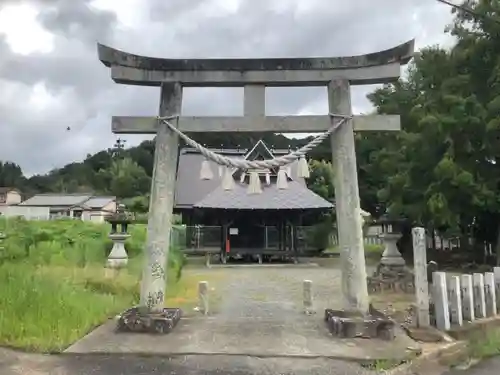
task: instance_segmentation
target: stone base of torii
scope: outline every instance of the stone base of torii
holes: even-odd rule
[[[262,59],[190,59],[184,60],[151,58],[129,54],[103,45],[98,45],[99,58],[111,71],[111,77],[116,83],[161,87],[159,117],[178,116],[169,121],[182,132],[218,132],[222,131],[269,132],[323,132],[329,129],[335,119],[330,116],[265,116],[265,86],[326,86],[330,113],[350,116],[352,112],[350,85],[374,84],[394,82],[399,78],[401,67],[413,57],[414,40],[388,50],[354,57]],[[354,131],[396,131],[400,129],[399,115],[369,115],[350,118],[331,135],[332,159],[335,175],[334,179],[338,235],[341,254],[343,315],[372,318],[369,303],[358,185]],[[112,130],[118,134],[156,134],[156,142],[146,246],[146,258],[141,287],[141,298],[139,310],[145,316],[157,316],[164,311],[166,272],[152,272],[166,267],[169,247],[179,142],[177,134],[155,117],[113,117]],[[180,117],[183,87],[226,87],[244,86],[244,117]]]

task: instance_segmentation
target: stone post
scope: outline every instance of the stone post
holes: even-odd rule
[[[312,281],[310,280],[304,280],[303,283],[303,302],[304,312],[307,314],[311,314],[313,310],[312,289]]]
[[[450,329],[450,320],[447,287],[446,277],[446,273],[442,272],[435,272],[433,275],[433,299],[435,311],[436,327],[441,330],[446,331]]]
[[[420,227],[412,228],[413,250],[414,263],[415,285],[417,318],[417,325],[420,327],[426,327],[430,326],[429,301],[429,288],[427,274],[427,262],[425,229]]]
[[[474,313],[476,318],[485,318],[486,316],[485,290],[484,287],[484,275],[479,273],[473,273],[473,291],[474,309]]]
[[[344,311],[352,313],[368,315],[369,303],[363,236],[362,219],[360,213],[360,203],[353,126],[352,120],[347,120],[331,135],[332,161],[334,169],[334,179],[337,223],[342,273],[342,290]],[[328,90],[329,112],[336,114],[351,115],[350,81],[340,79],[329,82]]]
[[[489,317],[497,315],[496,294],[495,281],[494,272],[486,272],[484,276],[485,290],[486,315]]]
[[[462,303],[462,310],[463,318],[471,322],[475,320],[474,307],[473,286],[472,275],[468,275],[464,274],[465,275],[461,275],[461,281]]]
[[[463,321],[462,306],[461,297],[460,280],[459,276],[451,276],[448,281],[448,295],[450,307],[450,317],[451,323],[461,326],[463,325]]]
[[[208,290],[209,292],[208,282],[206,281],[200,281],[198,287],[198,294],[199,306],[200,312],[202,312],[206,316],[209,312],[209,297]]]
[[[497,311],[500,311],[500,267],[494,267],[493,271],[495,280],[496,297],[497,299],[496,304],[497,302]]]
[[[165,293],[167,277],[166,271],[171,232],[178,151],[178,136],[164,124],[160,122],[157,129],[153,173],[147,231],[146,256],[142,280],[140,306],[147,306],[150,311],[160,311],[164,306]],[[178,83],[163,83],[161,87],[160,116],[180,115],[182,96],[182,86]],[[177,120],[173,118],[172,123],[177,125]]]

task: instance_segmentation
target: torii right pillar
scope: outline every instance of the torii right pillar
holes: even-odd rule
[[[362,226],[362,219],[360,213],[360,202],[358,182],[353,121],[349,118],[331,135],[332,161],[334,173],[335,202],[342,275],[341,280],[343,307],[346,312],[367,315],[369,308],[369,300],[367,284],[367,277]],[[352,115],[351,105],[350,84],[347,79],[331,80],[328,85],[328,100],[330,114]]]

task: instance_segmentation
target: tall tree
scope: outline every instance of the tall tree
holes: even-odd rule
[[[110,168],[101,170],[99,174],[109,187],[109,192],[121,198],[128,198],[144,194],[149,188],[151,180],[143,168],[130,158],[126,157],[127,158],[119,158],[113,161]]]
[[[379,198],[385,203],[392,214],[405,216],[428,227],[463,235],[472,235],[479,241],[492,240],[498,232],[500,198],[498,194],[499,180],[498,152],[500,129],[500,90],[500,25],[483,19],[473,20],[469,13],[459,12],[449,31],[457,37],[457,44],[449,51],[434,47],[423,50],[410,67],[408,77],[374,92],[370,98],[380,113],[401,113],[403,130],[400,134],[386,137],[384,146],[374,155],[374,159],[388,177],[386,186],[379,191]],[[479,13],[498,18],[499,1],[468,1],[467,5]]]

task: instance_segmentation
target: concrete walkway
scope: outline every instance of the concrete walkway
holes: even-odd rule
[[[184,318],[170,335],[117,334],[113,332],[115,325],[113,321],[102,326],[69,348],[66,352],[75,354],[98,353],[144,353],[162,355],[186,355],[199,354],[236,355],[262,357],[284,357],[307,358],[318,357],[353,360],[395,359],[402,360],[420,347],[405,335],[400,333],[395,341],[356,339],[335,339],[328,332],[323,321],[323,312],[326,307],[341,308],[340,291],[340,270],[333,268],[310,267],[286,268],[215,268],[202,271],[190,270],[188,272],[198,272],[199,279],[218,280],[210,297],[212,301],[216,301],[213,315],[207,317],[199,316]],[[308,316],[303,313],[302,298],[302,283],[304,279],[313,280],[313,286],[316,314]]]
[[[56,355],[52,356],[18,353],[0,348],[0,374],[5,375],[155,375],[272,375],[280,374],[285,375],[378,375],[375,371],[367,370],[354,363],[322,358],[311,359],[269,358],[259,358],[243,356],[186,356],[170,358],[160,357],[142,357],[131,355]],[[498,375],[500,367],[500,356],[483,362],[466,370],[449,370],[433,366],[425,368],[422,372],[403,375]]]
[[[141,357],[130,355],[67,355],[47,356],[28,354],[9,353],[9,361],[3,360],[0,353],[0,374],[5,375],[144,375],[296,375],[375,375],[375,373],[362,368],[357,364],[334,360],[324,359],[285,359],[257,358],[238,356],[185,356],[172,358],[158,357]]]

